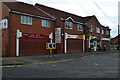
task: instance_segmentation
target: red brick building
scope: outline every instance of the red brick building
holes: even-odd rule
[[[63,34],[67,33],[70,34],[74,34],[72,35],[76,34],[79,35],[79,34],[84,36],[85,37],[82,41],[84,42],[80,42],[81,43],[75,41],[75,39],[73,40],[68,39],[68,45],[66,49],[68,51],[66,52],[71,52],[69,51],[70,49],[74,52],[77,52],[77,50],[72,50],[73,49],[77,49],[77,48],[79,49],[78,47],[76,48],[76,47],[78,43],[80,48],[81,45],[81,51],[94,51],[103,50],[103,48],[107,48],[105,49],[108,50],[110,49],[110,31],[109,27],[105,27],[100,24],[98,20],[95,16],[91,16],[83,17],[69,13],[62,11],[52,8],[39,4],[36,4],[35,6],[42,10],[43,10],[48,13],[54,16],[55,18],[56,16],[56,24],[57,28],[59,26],[63,30],[62,33]],[[65,24],[67,20],[71,20],[72,25],[73,24],[77,24],[75,25],[73,25],[73,29],[67,29]],[[60,52],[61,52],[65,53],[66,51],[62,51],[65,50],[64,45],[64,37],[62,37],[63,42],[60,43],[63,43],[59,46],[60,48],[58,49],[63,48]],[[83,30],[78,30],[79,28]],[[77,25],[81,24],[80,25],[80,26]],[[81,44],[83,43],[83,45]]]
[[[109,49],[109,43],[110,31],[109,27],[105,27],[101,25],[95,16],[82,17],[77,15],[62,11],[52,8],[48,7],[43,5],[37,4],[35,6],[21,2],[6,2],[2,4],[2,14],[3,12],[2,18],[3,20],[7,20],[8,22],[8,28],[2,29],[2,52],[3,56],[18,56],[22,54],[32,54],[49,53],[49,50],[46,49],[46,43],[53,42],[57,43],[57,46],[56,53],[65,53],[76,52],[95,51],[100,50],[104,47],[103,46]],[[52,34],[52,38],[51,36]]]
[[[84,20],[87,24],[85,27],[85,31],[86,41],[85,40],[86,49],[85,47],[86,51],[100,51],[104,49],[105,48],[107,50],[111,49],[110,48],[110,30],[112,30],[108,27],[105,27],[99,23],[98,18],[97,20],[96,16],[88,16],[90,17],[85,17]]]
[[[117,49],[118,48],[118,44],[119,42],[119,47],[120,49],[120,33],[118,37],[118,34],[117,36],[113,38],[112,37],[110,42],[111,44],[111,49]],[[119,41],[118,41],[118,40],[119,40]]]
[[[3,11],[1,12],[3,13],[2,17],[3,19],[8,18],[8,28],[2,29],[2,50],[3,56],[16,56],[16,47],[17,49],[16,42],[16,34],[17,30],[20,30],[20,32],[24,33],[24,36],[19,38],[19,50],[20,54],[28,54],[45,53],[49,53],[48,49],[47,51],[46,48],[46,43],[48,43],[50,42],[50,38],[48,37],[38,37],[36,38],[31,36],[25,36],[25,32],[27,34],[40,34],[45,36],[49,36],[49,34],[54,33],[54,25],[55,19],[48,15],[37,9],[32,5],[20,2],[6,2],[2,4]]]
[[[62,11],[52,8],[38,4],[34,5],[41,10],[42,10],[48,13],[56,18],[55,27],[57,28],[55,29],[60,28],[61,30],[61,36],[60,34],[61,38],[61,42],[60,40],[57,44],[57,53],[61,53],[74,52],[84,52],[85,47],[84,44],[84,26],[83,17],[78,16],[73,14]],[[77,38],[78,35],[80,38]],[[55,37],[57,37],[56,35]],[[81,28],[78,28],[79,27]]]

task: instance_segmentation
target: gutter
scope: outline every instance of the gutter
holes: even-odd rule
[[[44,17],[31,14],[21,12],[12,10],[10,12],[18,14],[23,15],[34,17],[41,18],[42,19],[53,20],[54,21],[56,19],[52,19]]]

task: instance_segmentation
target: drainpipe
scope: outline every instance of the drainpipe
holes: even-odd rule
[[[84,50],[85,53],[87,51],[86,47],[87,49],[87,23],[84,23],[83,25],[84,29],[84,33],[85,37],[84,46],[85,49]]]
[[[65,20],[63,20],[62,32],[62,36],[63,40],[62,38],[63,42],[63,52],[65,55],[65,49],[64,51],[65,47],[65,30],[64,32],[65,28],[64,29],[65,25]]]
[[[7,57],[10,57],[10,28],[9,24],[11,24],[9,22],[10,20],[8,16],[4,16],[6,17],[4,18],[8,20],[8,26],[7,24],[8,28],[8,42],[7,51],[8,49],[7,53]]]

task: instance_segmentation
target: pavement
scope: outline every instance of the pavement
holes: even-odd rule
[[[93,55],[108,54],[116,52],[119,52],[117,51],[107,51],[105,52],[88,52],[74,53],[60,54],[53,54],[55,55],[51,54],[36,54],[32,55],[34,54],[30,55],[24,55],[17,57],[2,57],[2,59],[1,58],[0,60],[2,60],[2,64],[3,65],[0,65],[1,66],[17,65],[22,65],[34,63],[40,63],[41,64],[53,61],[58,61],[62,60],[71,59],[83,57]]]

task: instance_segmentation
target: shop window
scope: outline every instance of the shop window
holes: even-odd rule
[[[93,49],[94,47],[94,41],[92,39],[90,42],[90,48]]]
[[[50,21],[45,19],[42,19],[42,26],[45,27],[50,27]]]
[[[78,31],[83,31],[83,26],[79,24],[77,25]]]
[[[21,23],[23,24],[27,24],[32,25],[32,17],[28,16],[26,16],[22,15],[21,18]]]
[[[97,45],[100,45],[100,41],[97,41]]]
[[[65,26],[66,24],[66,29],[72,29],[72,22],[66,22],[66,23]]]

